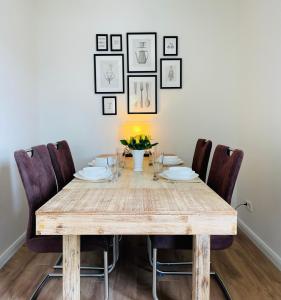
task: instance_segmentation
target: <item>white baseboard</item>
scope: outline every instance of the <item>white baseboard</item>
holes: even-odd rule
[[[281,257],[264,242],[249,226],[245,224],[246,223],[239,218],[238,219],[238,225],[240,228],[250,239],[266,256],[281,272]]]
[[[19,238],[13,242],[0,256],[0,270],[8,261],[18,250],[24,243],[26,234],[25,231],[21,236],[17,237]]]

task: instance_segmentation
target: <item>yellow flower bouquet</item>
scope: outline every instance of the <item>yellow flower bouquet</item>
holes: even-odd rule
[[[159,143],[151,143],[151,137],[147,135],[143,135],[143,134],[141,135],[137,135],[126,140],[127,139],[124,139],[120,140],[121,144],[128,147],[129,149],[134,150],[145,150],[150,149],[154,146],[158,144]]]

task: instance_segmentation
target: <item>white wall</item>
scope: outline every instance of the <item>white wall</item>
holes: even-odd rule
[[[42,142],[54,141],[61,138],[67,138],[74,150],[74,155],[78,167],[85,163],[97,153],[114,151],[118,142],[118,127],[126,120],[147,120],[154,124],[155,137],[159,140],[163,149],[175,151],[188,160],[192,158],[195,142],[198,137],[209,137],[215,141],[233,145],[237,91],[237,66],[236,43],[237,9],[234,1],[214,0],[202,1],[170,0],[158,1],[144,0],[140,2],[128,0],[116,1],[87,1],[51,0],[47,1],[37,1],[37,27],[38,86],[37,94],[40,101],[40,130]],[[126,49],[125,34],[129,31],[156,31],[158,35],[158,56],[162,55],[162,35],[179,35],[179,57],[183,57],[183,90],[159,90],[159,114],[150,116],[127,115],[127,95],[117,95],[118,107],[118,116],[101,116],[101,95],[94,95],[93,76],[93,55],[95,48],[95,33],[123,33],[123,48]]]
[[[1,255],[25,230],[27,213],[27,204],[13,156],[13,152],[18,149],[38,142],[37,137],[36,104],[34,100],[34,72],[32,24],[33,17],[31,1],[17,0],[1,1],[0,2],[0,228],[0,257],[3,258]]]
[[[25,227],[26,205],[11,152],[18,148],[65,138],[70,142],[77,167],[81,167],[97,153],[114,151],[118,143],[118,128],[124,122],[130,120],[150,121],[154,127],[154,135],[164,150],[173,150],[190,162],[197,137],[207,137],[213,140],[214,144],[221,143],[240,147],[246,152],[239,179],[238,194],[239,201],[252,200],[255,211],[251,214],[243,207],[238,214],[249,230],[257,234],[276,255],[281,255],[281,235],[277,233],[280,226],[280,144],[277,131],[280,126],[279,82],[280,58],[280,1],[276,0],[204,0],[167,0],[157,1],[107,0],[99,1],[41,0],[31,1],[9,0],[3,1],[4,9],[0,8],[1,35],[0,53],[1,97],[1,182],[0,226],[8,229],[1,232],[0,252],[19,236]],[[162,56],[162,35],[179,35],[179,57],[183,57],[183,90],[159,90],[159,114],[149,116],[127,115],[126,95],[118,95],[118,116],[101,116],[101,96],[93,93],[93,57],[96,33],[122,33],[125,48],[125,34],[129,31],[156,31],[158,35],[158,57]]]
[[[272,256],[281,268],[281,156],[280,130],[281,126],[281,86],[280,82],[281,74],[281,2],[277,0],[264,1],[260,0],[240,0],[240,30],[241,52],[239,58],[241,62],[241,93],[239,105],[241,109],[239,120],[237,124],[240,137],[240,146],[245,152],[245,157],[239,183],[238,196],[241,201],[246,200],[252,201],[254,208],[254,212],[250,213],[245,209],[240,209],[240,217],[273,251]]]

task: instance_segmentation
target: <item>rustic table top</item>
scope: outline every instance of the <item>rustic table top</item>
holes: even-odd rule
[[[198,179],[190,181],[173,182],[163,179],[153,181],[153,169],[145,159],[144,172],[133,172],[131,159],[127,159],[127,165],[125,169],[121,169],[121,175],[117,181],[111,182],[89,182],[75,179],[36,212],[36,226],[37,234],[53,234],[64,235],[75,234],[79,235],[86,234],[206,234],[236,234],[237,226],[237,212],[204,183]]]

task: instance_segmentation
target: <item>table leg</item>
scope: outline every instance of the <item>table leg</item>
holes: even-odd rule
[[[67,235],[63,237],[63,300],[80,300],[80,236],[74,235]]]
[[[210,292],[210,235],[195,235],[193,238],[193,268],[192,272],[193,276],[192,281],[192,300],[209,300]]]

